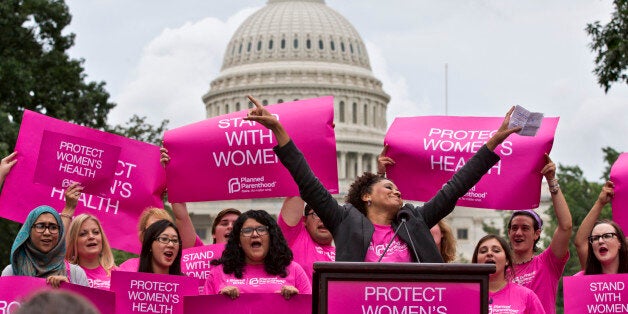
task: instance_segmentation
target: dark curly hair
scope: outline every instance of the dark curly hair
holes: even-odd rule
[[[602,224],[608,224],[612,226],[615,230],[616,236],[618,240],[620,245],[618,253],[619,263],[618,273],[628,273],[628,253],[627,242],[624,234],[620,226],[616,222],[606,219],[596,221],[595,226]],[[595,255],[593,249],[592,244],[588,241],[588,252],[584,275],[585,274],[587,275],[598,274],[602,274],[602,267],[600,262]]]
[[[223,265],[223,272],[226,274],[232,274],[239,279],[243,277],[243,270],[246,264],[245,259],[245,254],[240,245],[240,235],[243,224],[248,218],[253,219],[259,223],[268,227],[269,245],[269,250],[264,260],[264,268],[266,273],[283,277],[288,275],[286,269],[290,264],[293,259],[293,255],[287,243],[274,218],[264,210],[250,210],[241,214],[234,224],[232,234],[227,243],[220,259],[211,260],[211,265]]]
[[[362,199],[363,194],[372,193],[372,186],[378,182],[384,180],[385,178],[369,172],[364,172],[362,176],[358,177],[351,185],[349,189],[348,193],[346,197],[346,202],[351,204],[363,214],[366,216],[366,208],[365,203]]]
[[[181,239],[178,229],[175,224],[167,220],[163,219],[157,221],[152,224],[145,230],[140,257],[138,272],[153,273],[152,264],[152,244],[160,235],[163,232],[169,227],[173,228],[177,234],[177,238]],[[169,275],[184,275],[181,271],[182,242],[180,242],[178,248],[178,253],[169,269]]]

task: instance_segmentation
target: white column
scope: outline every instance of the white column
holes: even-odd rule
[[[357,153],[357,170],[356,177],[362,175],[363,171],[364,173],[363,165],[362,161],[363,155],[362,153]]]
[[[341,151],[340,153],[339,168],[339,174],[338,172],[339,179],[346,179],[347,177],[347,163],[346,152]]]

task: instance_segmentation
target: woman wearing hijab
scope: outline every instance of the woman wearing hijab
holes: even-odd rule
[[[10,259],[11,263],[2,272],[2,276],[28,276],[46,278],[46,282],[54,287],[58,287],[63,281],[86,286],[88,285],[86,274],[80,266],[66,263],[64,259],[66,252],[64,228],[60,215],[54,208],[47,206],[39,206],[31,211],[21,228],[12,246]]]

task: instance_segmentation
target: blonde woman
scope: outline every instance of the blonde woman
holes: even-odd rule
[[[87,276],[89,287],[108,290],[110,286],[111,272],[116,268],[112,251],[110,245],[99,220],[94,216],[87,214],[81,214],[76,216],[70,225],[66,242],[66,258],[69,263],[78,265],[84,270]]]

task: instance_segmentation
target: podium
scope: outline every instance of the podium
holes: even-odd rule
[[[488,275],[495,272],[495,265],[489,264],[418,263],[372,263],[350,262],[315,262],[314,267],[312,313],[340,314],[365,313],[422,313],[436,314],[445,313],[488,313]]]

